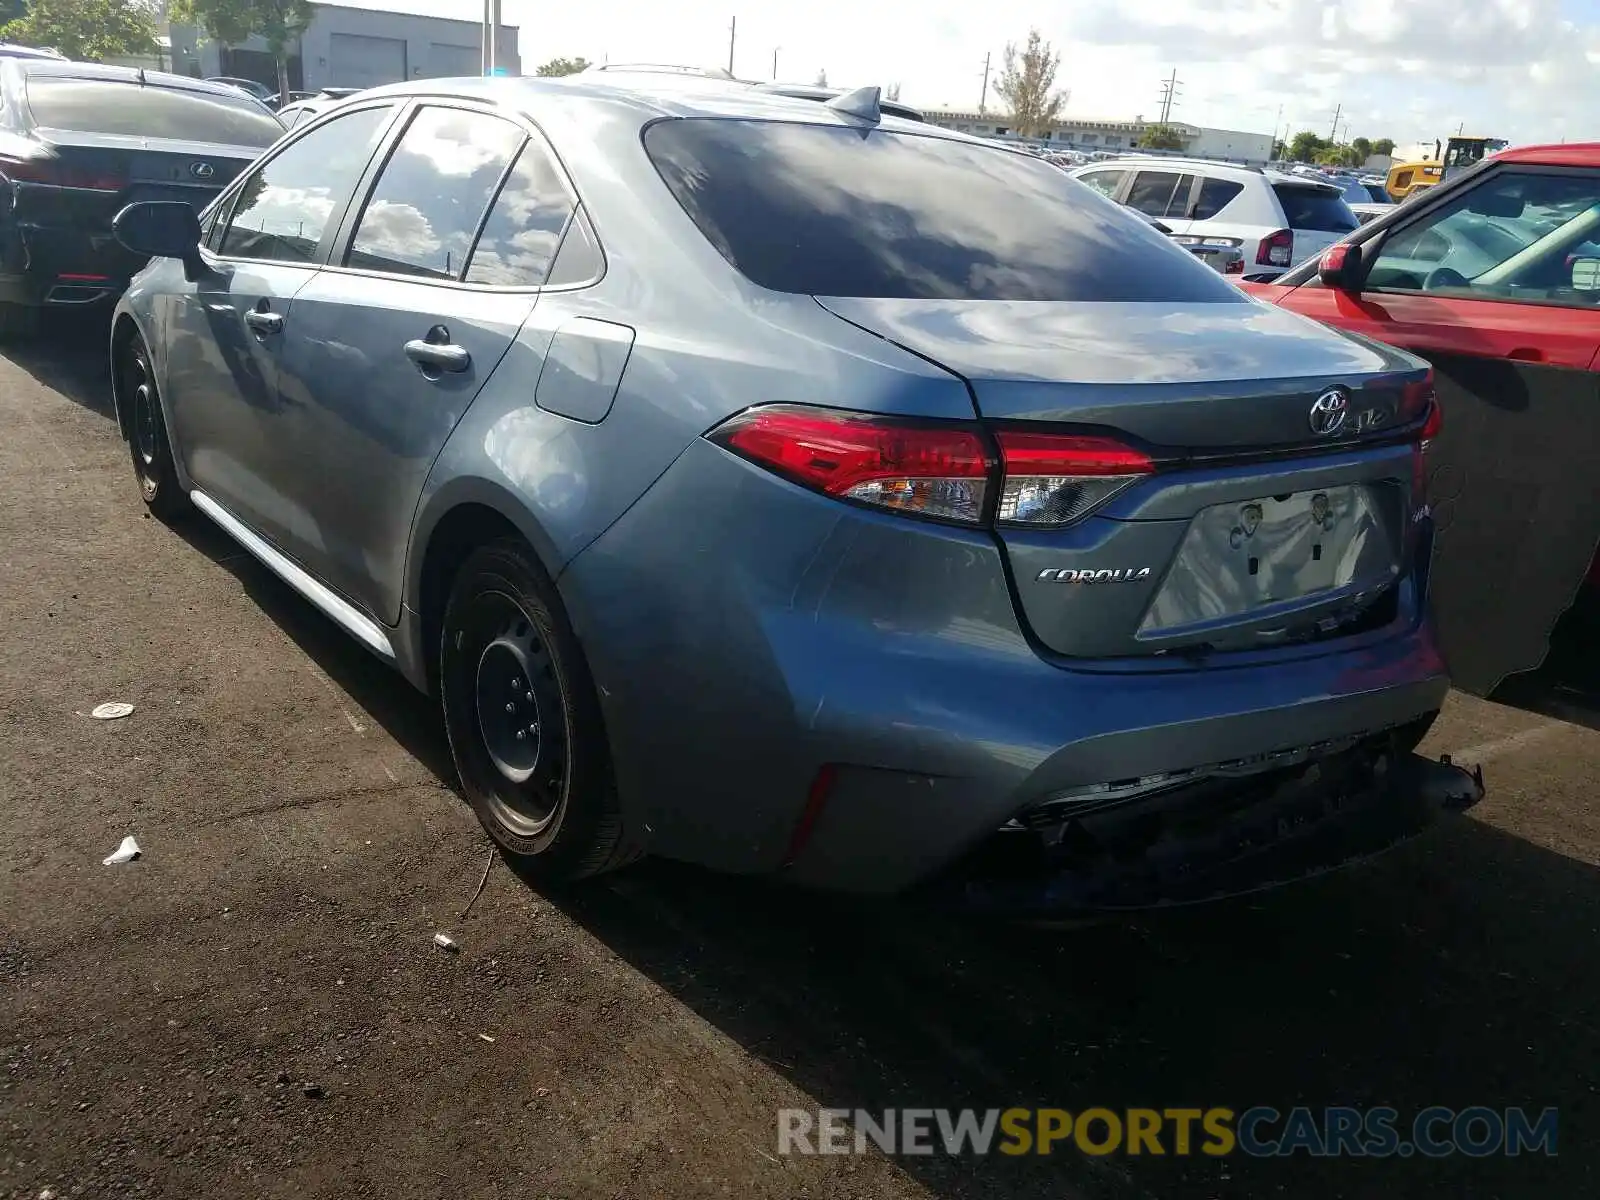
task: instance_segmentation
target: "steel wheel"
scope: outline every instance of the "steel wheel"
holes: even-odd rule
[[[188,510],[189,502],[177,479],[172,452],[162,413],[159,392],[147,349],[136,335],[124,344],[118,359],[120,403],[125,406],[126,434],[135,475],[143,501],[153,514],[165,520],[174,519]]]
[[[462,789],[491,838],[513,864],[553,883],[617,867],[640,851],[626,843],[596,691],[584,656],[554,588],[524,543],[506,538],[473,550],[455,573],[441,619],[438,671],[441,706]]]

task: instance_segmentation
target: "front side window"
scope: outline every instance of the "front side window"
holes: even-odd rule
[[[524,146],[494,202],[472,255],[466,282],[496,286],[537,287],[544,283],[575,203],[553,161],[543,145],[531,138]]]
[[[1378,290],[1441,293],[1464,298],[1525,300],[1566,306],[1593,307],[1600,303],[1600,171],[1580,174],[1545,174],[1503,171],[1490,176],[1443,206],[1386,238],[1368,272],[1365,287]]]
[[[525,137],[520,128],[506,120],[479,112],[432,106],[419,109],[380,174],[357,224],[346,262],[348,266],[442,280],[460,280],[476,235],[496,189]]]
[[[27,104],[36,126],[53,129],[265,148],[284,133],[284,126],[259,104],[243,96],[236,97],[182,88],[139,85],[131,81],[81,79],[61,76],[34,75],[27,80]]]
[[[1149,227],[1090,199],[1077,182],[1046,162],[994,147],[925,134],[788,121],[680,118],[657,121],[645,130],[644,148],[671,193],[704,237],[745,279],[771,290],[810,295],[939,300],[1158,301],[1172,303],[1243,303],[1243,292]]]
[[[251,174],[240,189],[218,250],[223,256],[305,263],[314,261],[329,223],[356,185],[393,110],[389,106],[359,110],[329,123],[292,143]]]

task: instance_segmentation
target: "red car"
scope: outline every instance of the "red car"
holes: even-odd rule
[[[1257,298],[1415,352],[1433,362],[1445,426],[1429,450],[1429,499],[1438,522],[1431,594],[1456,684],[1485,695],[1509,675],[1540,666],[1556,622],[1573,604],[1585,582],[1600,584],[1600,215],[1600,143],[1526,147],[1504,151],[1396,209],[1272,284],[1241,285]]]

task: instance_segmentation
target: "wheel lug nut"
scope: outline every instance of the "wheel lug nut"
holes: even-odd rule
[[[514,703],[507,703],[504,710],[508,713],[515,714],[515,707]]]
[[[520,679],[514,678],[511,682],[511,686],[512,690],[520,690],[522,686]]]
[[[518,730],[515,735],[517,740],[525,740],[525,735],[522,730]]]
[[[537,735],[539,731],[539,727],[537,723],[534,723],[529,726],[529,734]]]
[[[526,700],[531,703],[534,701],[534,696],[532,692],[528,692],[526,695]]]

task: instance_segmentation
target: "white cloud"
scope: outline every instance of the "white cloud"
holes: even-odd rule
[[[822,68],[834,84],[901,82],[906,103],[976,105],[986,51],[996,69],[1006,40],[1021,41],[1033,24],[1064,53],[1058,84],[1070,91],[1069,114],[1128,118],[1155,113],[1160,80],[1177,66],[1183,86],[1175,117],[1196,124],[1268,131],[1280,108],[1291,127],[1329,131],[1338,105],[1352,133],[1393,137],[1403,144],[1446,136],[1459,126],[1524,142],[1556,138],[1600,125],[1600,89],[1594,88],[1594,63],[1600,56],[1600,17],[1591,0],[1141,0],[1085,0],[1067,7],[1012,1],[925,0],[914,7],[862,5],[858,0],[695,0],[663,7],[640,0],[589,0],[577,6],[503,0],[505,21],[521,27],[520,53],[527,72],[550,57],[579,55],[599,59],[727,65],[730,14],[738,12],[735,70],[752,78],[770,76],[775,48],[781,78],[808,81]],[[354,0],[371,6],[476,16],[477,5],[455,0]]]

